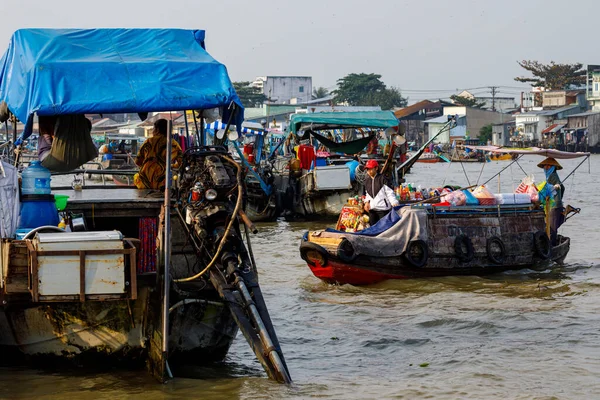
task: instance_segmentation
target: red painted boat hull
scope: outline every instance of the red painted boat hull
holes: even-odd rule
[[[390,279],[407,279],[408,277],[403,275],[387,274],[364,269],[330,260],[325,267],[317,263],[313,265],[307,264],[316,277],[330,284],[334,284],[369,285],[384,281]]]
[[[440,160],[436,158],[434,159],[417,159],[416,162],[419,163],[436,163],[440,161]]]

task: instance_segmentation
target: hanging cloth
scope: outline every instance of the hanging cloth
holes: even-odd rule
[[[370,135],[366,137],[359,139],[347,142],[337,143],[325,137],[320,135],[313,131],[309,133],[332,152],[342,153],[346,154],[353,155],[363,150],[368,144],[372,139],[374,135]]]
[[[70,171],[97,157],[98,151],[92,140],[91,133],[91,123],[83,114],[76,115],[59,115],[50,152],[41,162],[42,165],[51,171],[60,172]]]

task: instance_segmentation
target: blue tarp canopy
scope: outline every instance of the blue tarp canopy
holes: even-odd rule
[[[350,128],[381,128],[383,129],[397,126],[399,122],[392,111],[365,111],[363,112],[330,112],[297,114],[292,114],[290,122],[291,130],[294,134],[304,128],[309,128],[313,130],[320,130]]]
[[[163,29],[23,29],[15,32],[10,41],[8,49],[0,60],[0,101],[5,101],[13,114],[20,120],[26,123],[26,136],[31,130],[33,113],[41,116],[90,113],[122,113],[209,109],[218,107],[222,109],[223,120],[228,121],[233,102],[240,108],[232,122],[239,127],[243,119],[243,108],[229,78],[226,67],[210,56],[205,49],[205,32],[201,30]]]

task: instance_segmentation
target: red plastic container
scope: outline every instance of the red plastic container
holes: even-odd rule
[[[301,168],[307,170],[311,168],[311,165],[314,165],[316,158],[315,151],[313,147],[309,145],[300,145],[298,148],[298,157],[301,164]]]

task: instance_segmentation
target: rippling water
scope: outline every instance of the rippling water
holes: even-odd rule
[[[235,342],[226,361],[215,366],[193,370],[165,385],[156,384],[142,371],[115,371],[110,373],[92,374],[79,371],[62,373],[24,369],[0,369],[0,398],[65,399],[94,398],[202,398],[206,399],[307,398],[357,399],[370,398],[526,398],[547,399],[600,398],[600,256],[597,251],[599,239],[600,156],[593,156],[589,175],[587,162],[566,183],[565,202],[582,208],[582,213],[566,223],[562,233],[572,238],[571,251],[564,266],[542,271],[517,271],[485,277],[454,277],[386,282],[370,287],[334,286],[324,284],[313,276],[298,255],[299,239],[305,230],[326,227],[326,223],[286,223],[262,224],[253,244],[261,275],[261,282],[295,385],[287,387],[269,381],[241,336]],[[460,164],[418,164],[407,178],[416,184],[468,184]],[[505,191],[515,188],[523,174],[516,164],[504,172],[500,184]],[[504,161],[485,164],[480,184],[509,164]],[[534,166],[540,159],[519,162],[526,172],[536,174],[539,181],[543,173]],[[472,185],[478,179],[482,164],[464,165]],[[579,160],[560,161],[565,167],[560,174],[564,179]],[[498,192],[498,182],[496,178],[489,184],[492,191]]]

